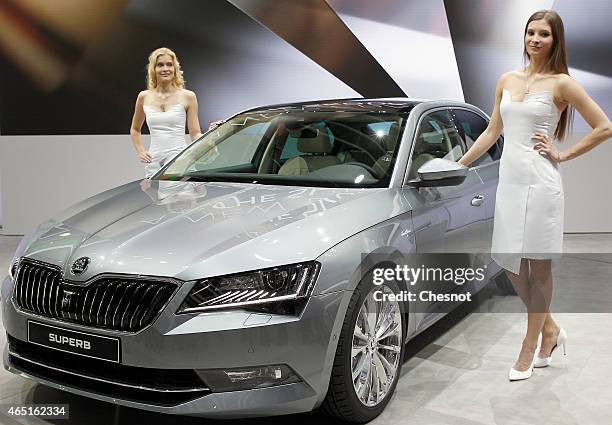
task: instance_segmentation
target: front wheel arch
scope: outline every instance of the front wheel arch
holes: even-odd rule
[[[353,358],[352,354],[354,335],[359,314],[368,296],[375,288],[371,278],[371,269],[361,280],[353,292],[343,319],[342,327],[338,341],[327,391],[325,398],[320,406],[321,411],[326,414],[349,422],[364,422],[373,419],[383,411],[393,394],[401,373],[408,323],[408,316],[402,307],[403,303],[397,302],[401,319],[402,332],[399,342],[399,349],[397,366],[390,385],[381,400],[372,406],[365,405],[360,399],[353,378]],[[391,281],[382,285],[387,287],[397,294],[401,290],[397,282]]]

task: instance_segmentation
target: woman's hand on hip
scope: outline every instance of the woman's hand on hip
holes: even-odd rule
[[[535,132],[530,138],[537,140],[533,147],[541,155],[547,155],[553,161],[558,163],[561,162],[560,157],[560,153],[546,135],[542,133]]]

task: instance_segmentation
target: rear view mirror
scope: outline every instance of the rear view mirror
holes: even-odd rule
[[[304,128],[292,130],[289,132],[290,136],[297,139],[302,139],[315,138],[319,135],[319,130],[314,128],[308,127],[304,127]]]

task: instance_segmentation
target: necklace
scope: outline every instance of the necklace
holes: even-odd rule
[[[156,91],[156,96],[160,101],[160,109],[165,112],[167,104],[166,106],[167,99],[174,93],[168,93],[164,94],[160,92]]]
[[[550,74],[545,72],[541,73],[536,72],[531,75],[530,76],[529,71],[526,67],[524,70],[525,74],[525,88],[524,93],[526,94],[530,93],[530,89],[533,84],[538,81],[543,79],[547,79]],[[530,83],[530,77],[532,77]]]
[[[533,78],[532,82],[530,84],[529,80],[529,76],[528,74],[525,78],[525,89],[524,93],[527,94],[530,92],[530,88],[531,84],[537,80],[537,78]],[[535,74],[534,77],[537,77],[537,74]]]

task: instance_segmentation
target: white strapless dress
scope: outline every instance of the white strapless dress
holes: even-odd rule
[[[499,168],[499,183],[497,188],[491,254],[492,259],[503,268],[519,274],[521,258],[546,259],[560,258],[562,254],[564,219],[564,194],[559,165],[545,155],[541,155],[533,147],[537,140],[530,138],[534,132],[544,133],[552,142],[554,132],[560,117],[560,112],[553,100],[552,92],[537,92],[527,94],[522,102],[512,100],[510,92],[504,89],[500,105],[500,109],[504,130],[504,147]]]
[[[145,165],[145,171],[146,177],[150,177],[172,158],[186,147],[185,134],[186,112],[183,104],[178,103],[168,107],[166,111],[158,111],[148,105],[143,106],[151,138],[149,152],[152,157],[152,162]]]

